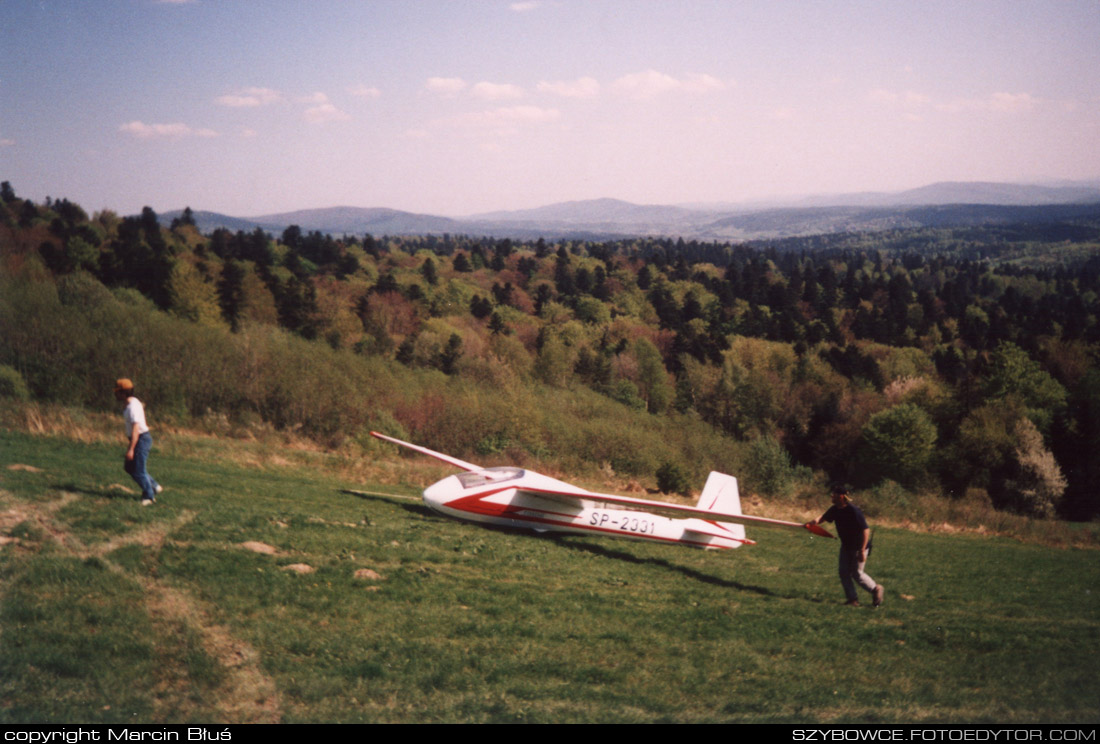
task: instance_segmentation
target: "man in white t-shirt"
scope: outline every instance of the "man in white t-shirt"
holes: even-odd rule
[[[134,386],[131,380],[123,378],[116,381],[115,392],[116,399],[126,404],[123,414],[125,425],[128,448],[125,455],[124,467],[142,490],[142,506],[155,504],[155,496],[164,490],[148,473],[146,467],[152,444],[152,438],[145,417],[143,404],[134,395]]]

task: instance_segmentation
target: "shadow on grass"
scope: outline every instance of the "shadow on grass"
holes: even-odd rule
[[[103,487],[95,488],[73,483],[57,483],[52,487],[62,492],[115,500],[140,500],[141,496],[140,492],[135,492],[129,493],[116,487]]]
[[[658,558],[642,558],[623,551],[615,550],[586,541],[582,537],[569,535],[538,535],[546,539],[551,539],[569,548],[608,558],[644,565],[653,566],[677,572],[693,580],[719,587],[754,593],[762,596],[785,597],[768,588],[724,579]]]
[[[433,516],[438,517],[439,515],[421,502],[419,497],[405,496],[397,494],[388,494],[356,490],[342,489],[342,493],[350,494],[365,500],[383,501],[419,516]]]

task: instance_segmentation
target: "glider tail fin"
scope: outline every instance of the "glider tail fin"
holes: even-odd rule
[[[742,515],[737,479],[732,476],[712,471],[709,475],[702,492],[697,503],[697,508],[729,515]],[[717,522],[725,533],[729,533],[729,539],[752,543],[745,538],[745,525],[728,522]]]
[[[742,514],[737,479],[733,476],[711,471],[697,503],[697,508],[729,514]]]

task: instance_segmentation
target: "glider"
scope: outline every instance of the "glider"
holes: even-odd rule
[[[713,549],[731,549],[755,542],[745,537],[745,524],[805,529],[819,536],[834,537],[821,526],[752,516],[742,514],[736,477],[711,471],[696,507],[594,492],[520,467],[483,467],[413,444],[372,431],[374,437],[441,460],[465,471],[436,482],[423,491],[423,500],[428,507],[444,515],[471,522],[546,532],[593,533]]]

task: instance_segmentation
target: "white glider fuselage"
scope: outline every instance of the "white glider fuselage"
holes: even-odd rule
[[[425,504],[442,514],[460,519],[506,527],[574,533],[600,533],[614,536],[690,545],[703,548],[735,548],[752,541],[746,539],[743,525],[691,519],[676,519],[643,511],[612,508],[600,499],[600,495],[559,480],[524,469],[504,467],[471,471],[447,477],[424,490]]]

